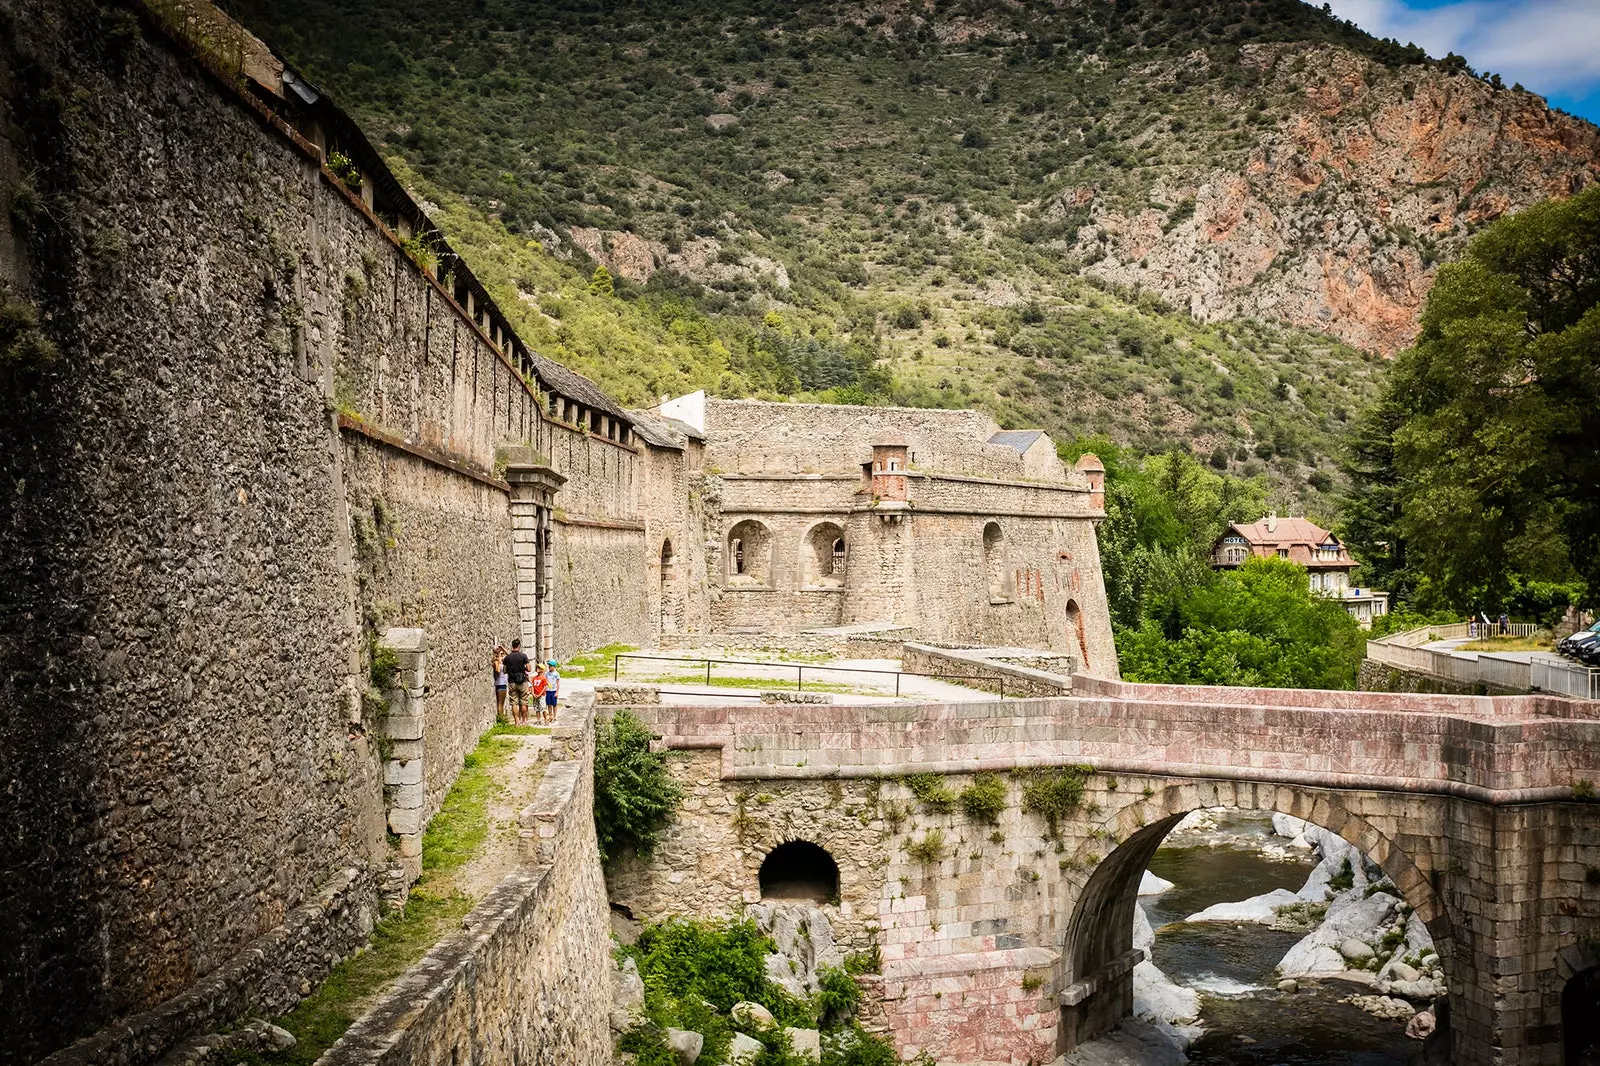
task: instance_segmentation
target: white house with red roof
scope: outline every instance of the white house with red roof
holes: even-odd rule
[[[1287,559],[1307,569],[1311,591],[1341,600],[1351,615],[1367,628],[1373,619],[1388,612],[1388,594],[1374,589],[1351,585],[1350,573],[1358,564],[1337,535],[1302,517],[1279,517],[1274,513],[1254,523],[1233,523],[1214,545],[1212,559],[1214,568],[1229,569],[1240,567],[1251,557]]]

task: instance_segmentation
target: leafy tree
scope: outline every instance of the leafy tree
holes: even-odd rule
[[[1281,559],[1250,559],[1241,569],[1221,573],[1208,583],[1177,590],[1153,607],[1140,629],[1119,635],[1121,673],[1130,680],[1152,683],[1197,684],[1346,689],[1353,688],[1365,643],[1358,625],[1339,602],[1312,593],[1304,567]]]
[[[667,772],[664,754],[649,751],[650,732],[631,711],[621,710],[597,730],[594,776],[594,816],[602,859],[609,860],[628,847],[648,855],[658,834],[680,798],[680,789]]]
[[[614,292],[614,277],[604,265],[599,265],[595,269],[587,290],[592,294],[602,296],[611,296]]]
[[[1495,223],[1473,240],[1464,259],[1441,270],[1422,317],[1417,343],[1397,358],[1383,401],[1364,421],[1356,446],[1357,539],[1389,539],[1391,560],[1429,576],[1449,601],[1463,607],[1503,605],[1520,580],[1561,581],[1575,575],[1586,581],[1590,598],[1600,591],[1600,256],[1600,186],[1567,200],[1549,201]]]

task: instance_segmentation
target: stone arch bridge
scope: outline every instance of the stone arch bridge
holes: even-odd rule
[[[1140,874],[1167,833],[1188,810],[1225,805],[1291,814],[1338,833],[1380,864],[1431,931],[1450,984],[1438,1041],[1458,1066],[1562,1063],[1562,998],[1567,979],[1592,967],[1600,921],[1600,818],[1589,782],[1600,780],[1600,704],[1531,696],[1479,697],[1131,685],[1079,677],[1073,697],[930,705],[650,706],[636,708],[655,730],[687,792],[682,808],[650,862],[635,861],[612,876],[612,898],[641,918],[734,915],[759,898],[763,857],[787,840],[814,841],[837,861],[837,896],[824,905],[843,948],[881,951],[881,1017],[905,1054],[925,1047],[947,1062],[1042,1063],[1112,1027],[1132,1010],[1133,911]],[[952,797],[975,773],[1092,766],[1080,808],[1053,829],[1024,807],[1016,777],[1007,777],[1007,803],[991,822],[969,818],[958,804],[918,801],[905,775],[930,772]]]

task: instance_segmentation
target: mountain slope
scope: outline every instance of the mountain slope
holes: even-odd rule
[[[444,209],[453,238],[474,257],[501,260],[504,292],[525,311],[530,338],[635,403],[681,388],[982,405],[1007,422],[1041,424],[1058,434],[1103,431],[1143,449],[1183,442],[1230,469],[1267,462],[1285,484],[1317,483],[1347,416],[1372,394],[1373,358],[1408,341],[1436,259],[1452,254],[1475,222],[1593,180],[1600,169],[1596,129],[1418,52],[1376,40],[1296,0],[813,3],[549,3],[532,10],[508,0],[238,0],[235,13],[332,91]],[[646,289],[590,294],[586,276],[595,261]]]

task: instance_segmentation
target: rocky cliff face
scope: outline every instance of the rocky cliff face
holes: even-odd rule
[[[1336,47],[1307,51],[1288,44],[1241,48],[1241,61],[1265,74],[1264,85],[1296,102],[1274,127],[1255,133],[1256,146],[1242,169],[1220,166],[1166,177],[1154,198],[1170,205],[1192,204],[1192,216],[1178,219],[1174,210],[1098,210],[1070,248],[1100,277],[1150,288],[1203,320],[1247,316],[1273,317],[1334,334],[1355,345],[1391,354],[1411,341],[1438,261],[1454,255],[1475,227],[1548,197],[1571,195],[1600,177],[1600,129],[1550,109],[1533,93],[1494,89],[1477,78],[1425,68],[1390,69]],[[1055,211],[1096,199],[1093,187],[1076,189]]]

